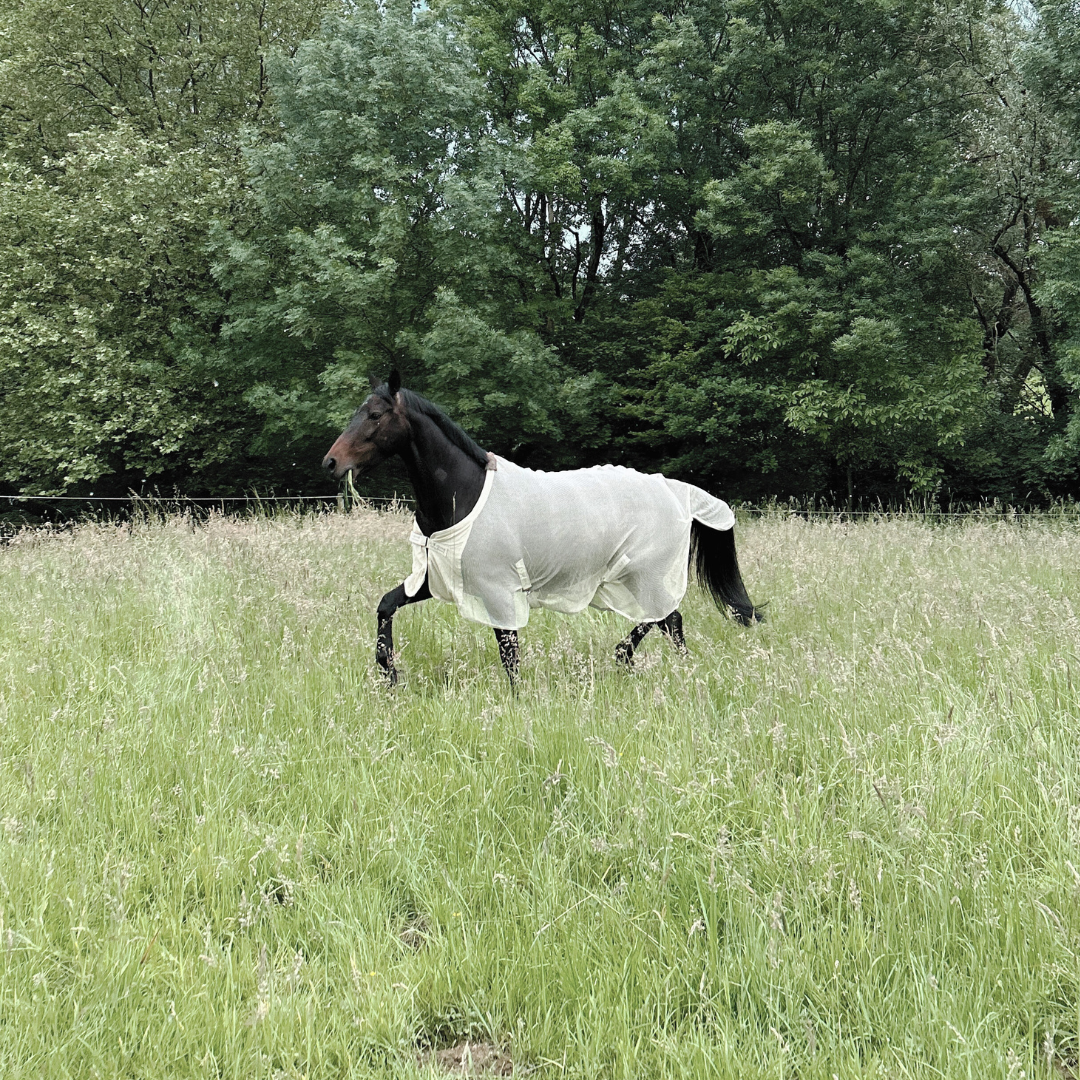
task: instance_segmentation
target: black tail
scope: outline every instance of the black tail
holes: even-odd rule
[[[755,607],[748,596],[739,570],[734,541],[734,530],[715,530],[694,519],[692,524],[690,554],[699,584],[710,593],[719,608],[733,611],[736,621],[743,625],[764,620],[763,610]]]

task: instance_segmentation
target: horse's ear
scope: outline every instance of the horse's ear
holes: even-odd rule
[[[374,375],[369,373],[369,381],[370,387],[373,392],[381,385],[381,381]]]
[[[391,372],[387,381],[389,393],[392,397],[396,396],[401,387],[401,377],[399,371],[395,368]]]

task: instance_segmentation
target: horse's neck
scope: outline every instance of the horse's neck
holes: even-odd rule
[[[474,507],[483,489],[486,470],[453,444],[430,418],[422,416],[411,419],[412,439],[401,455],[407,468],[417,501],[416,519],[421,531],[427,535],[447,528],[464,518]]]

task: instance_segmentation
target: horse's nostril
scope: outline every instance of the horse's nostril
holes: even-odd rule
[[[334,472],[337,464],[335,458],[328,456],[323,463],[325,470],[329,472]]]

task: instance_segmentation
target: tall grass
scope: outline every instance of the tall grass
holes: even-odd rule
[[[611,652],[626,626],[613,616],[536,614],[524,634],[521,691],[509,693],[490,634],[434,602],[401,611],[396,621],[403,685],[390,692],[373,673],[373,608],[408,570],[405,518],[360,511],[344,515],[80,527],[62,534],[23,532],[0,551],[0,1075],[7,1077],[403,1077],[436,1070],[424,1051],[468,1039],[496,1044],[521,1071],[575,1077],[1061,1077],[1075,1074],[1080,1022],[1080,621],[1080,533],[1070,524],[818,524],[769,516],[739,527],[739,554],[752,599],[771,601],[765,626],[739,629],[692,591],[684,607],[691,658],[650,637],[633,675],[615,669]]]

